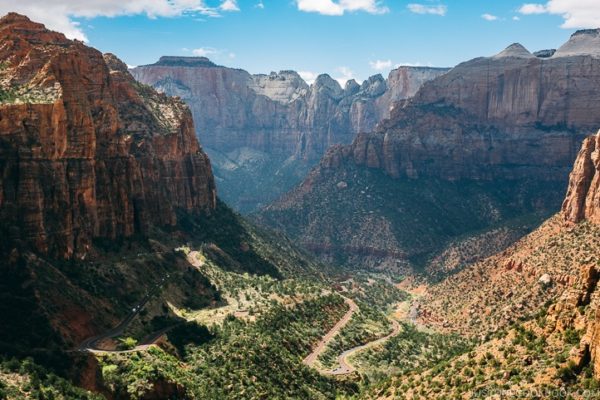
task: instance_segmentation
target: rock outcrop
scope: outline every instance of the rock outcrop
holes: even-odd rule
[[[594,223],[600,224],[600,133],[594,136],[591,136],[585,139],[574,166],[570,179],[567,195],[563,204],[562,210],[564,218],[568,221],[576,223],[584,220],[588,220]]]
[[[514,44],[495,56],[475,59],[461,64],[446,74],[428,83],[407,103],[392,110],[391,118],[381,123],[373,134],[360,135],[346,152],[358,164],[385,169],[391,176],[402,177],[436,176],[445,179],[485,179],[534,177],[546,180],[566,180],[582,139],[600,125],[600,107],[598,102],[600,82],[600,59],[593,50],[586,54],[561,49],[574,47],[568,44],[575,39],[578,49],[594,48],[595,34],[590,38],[586,32],[574,34],[572,39],[550,58],[535,57],[520,45]],[[592,42],[587,44],[581,42],[581,37]]]
[[[283,71],[266,75],[252,75],[243,70],[217,66],[206,58],[192,57],[162,57],[157,63],[134,68],[131,72],[139,82],[151,85],[167,94],[180,96],[190,107],[194,117],[197,133],[213,162],[221,196],[229,204],[242,211],[251,211],[273,200],[299,182],[307,171],[332,144],[349,144],[358,132],[371,131],[379,121],[389,116],[392,105],[413,95],[423,83],[445,73],[448,69],[409,67],[401,67],[391,72],[387,80],[380,75],[373,76],[360,85],[354,80],[347,82],[344,88],[328,75],[320,75],[310,87],[295,71]]]
[[[0,230],[4,248],[28,246],[40,254],[61,258],[84,257],[95,238],[116,239],[144,233],[152,226],[176,225],[176,210],[195,212],[212,210],[216,203],[215,187],[209,160],[196,139],[191,113],[184,103],[137,83],[122,62],[112,55],[104,55],[78,41],[72,41],[18,14],[9,14],[0,20],[0,158]]]

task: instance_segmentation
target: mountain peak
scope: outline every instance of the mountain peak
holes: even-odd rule
[[[153,65],[160,66],[171,66],[194,67],[215,67],[218,66],[206,57],[200,57],[192,56],[194,57],[184,56],[163,56]]]
[[[584,56],[600,57],[600,29],[587,29],[585,30],[580,30],[571,35],[570,39],[556,51],[553,57]]]
[[[524,46],[519,43],[513,43],[502,51],[494,56],[492,58],[510,58],[508,57],[517,58],[530,58],[534,57]]]
[[[3,25],[8,25],[18,23],[33,23],[27,16],[13,12],[9,12],[9,13],[5,15],[0,18],[0,26]]]

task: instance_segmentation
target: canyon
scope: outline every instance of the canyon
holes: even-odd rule
[[[444,68],[414,67],[400,67],[390,72],[387,80],[376,74],[360,84],[351,79],[342,88],[338,82],[326,74],[319,75],[310,86],[294,71],[284,71],[253,75],[243,70],[220,66],[203,57],[186,57],[164,56],[157,63],[132,68],[131,73],[139,82],[153,86],[159,91],[183,99],[191,108],[198,136],[212,160],[221,195],[227,203],[244,212],[253,211],[273,200],[299,182],[332,144],[349,144],[358,132],[370,132],[380,120],[388,117],[393,104],[411,97],[426,82],[448,71]]]
[[[476,58],[451,68],[398,67],[386,79],[377,74],[361,84],[351,80],[343,86],[326,74],[309,85],[294,70],[260,75],[217,65],[205,57],[164,56],[156,63],[131,69],[113,54],[101,52],[14,12],[0,19],[0,398],[67,398],[96,400],[305,398],[310,399],[365,399],[499,397],[548,398],[559,392],[583,400],[600,388],[600,95],[600,30],[578,30],[560,49],[531,52],[515,43],[493,56]],[[225,203],[251,215],[245,218]]]
[[[302,183],[260,212],[258,217],[263,223],[283,231],[309,245],[321,244],[317,251],[327,259],[340,254],[342,244],[355,249],[354,265],[365,261],[372,266],[398,263],[424,266],[450,246],[456,249],[458,239],[491,229],[502,233],[497,246],[488,249],[486,255],[491,255],[519,237],[519,233],[506,235],[505,224],[513,225],[512,231],[527,232],[559,209],[569,172],[583,138],[600,127],[600,111],[595,100],[600,82],[600,60],[595,52],[598,30],[575,32],[568,42],[554,52],[542,52],[539,58],[518,44],[513,44],[494,56],[477,58],[460,64],[448,72],[424,84],[413,97],[392,107],[389,118],[379,122],[372,133],[360,133],[350,145],[334,145]],[[394,250],[386,257],[361,257],[360,253],[367,247],[375,251]],[[462,256],[471,260],[477,251],[475,247]],[[343,200],[366,197],[364,204]],[[460,218],[456,216],[462,207],[464,212]],[[386,196],[392,187],[395,195]],[[343,213],[339,204],[347,206]]]

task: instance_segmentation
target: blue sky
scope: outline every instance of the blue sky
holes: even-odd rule
[[[386,74],[397,64],[451,66],[474,57],[494,54],[513,42],[520,42],[532,51],[560,46],[576,28],[600,25],[600,0],[556,0],[525,5],[526,1],[512,0],[380,0],[146,0],[22,0],[25,4],[12,7],[56,29],[66,31],[69,36],[85,38],[89,44],[105,52],[113,52],[131,66],[152,63],[162,55],[205,55],[221,65],[243,68],[253,73],[292,69],[303,72],[305,76],[324,72],[341,79],[352,77],[362,80],[376,73]],[[0,11],[7,11],[8,6],[0,6]],[[174,3],[179,8],[171,9]]]

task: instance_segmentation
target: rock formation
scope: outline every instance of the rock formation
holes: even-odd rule
[[[78,41],[71,41],[18,14],[9,14],[0,20],[0,178],[0,210],[2,247],[29,246],[39,253],[60,258],[84,257],[94,238],[116,239],[146,232],[150,226],[176,225],[178,209],[192,212],[213,209],[216,203],[215,187],[209,161],[196,140],[191,113],[184,103],[135,82],[124,64],[111,54],[104,55]]]
[[[564,218],[568,221],[576,223],[584,220],[588,220],[594,223],[600,224],[600,133],[584,140],[583,144],[575,163],[570,179],[567,195],[563,204],[562,210]]]
[[[401,67],[391,72],[387,81],[380,75],[373,76],[360,85],[352,79],[342,88],[338,82],[327,75],[320,75],[310,87],[295,71],[283,71],[266,75],[252,75],[242,70],[218,66],[203,57],[162,57],[157,63],[134,68],[131,72],[138,81],[150,85],[167,94],[180,96],[192,109],[198,136],[210,155],[223,199],[238,209],[250,212],[259,205],[270,201],[301,180],[306,169],[317,161],[331,145],[351,142],[357,133],[372,130],[379,121],[389,116],[392,105],[413,95],[423,83],[445,73],[447,69],[408,67]],[[293,165],[294,159],[303,161]]]
[[[442,191],[454,184],[453,192],[474,210],[480,208],[484,214],[468,217],[470,222],[484,215],[490,216],[486,223],[497,224],[509,218],[517,218],[536,210],[546,214],[557,211],[563,198],[563,189],[583,138],[600,127],[600,59],[595,52],[599,31],[580,31],[551,56],[537,57],[518,44],[513,44],[495,56],[478,58],[462,63],[446,73],[425,83],[413,97],[392,107],[390,118],[379,123],[373,133],[359,133],[351,145],[333,146],[302,184],[265,209],[264,221],[307,243],[350,243],[351,226],[368,226],[363,212],[384,219],[390,236],[381,241],[380,234],[364,236],[377,238],[379,244],[366,242],[361,245],[381,249],[384,244],[395,243],[399,252],[407,249],[403,243],[411,237],[401,238],[408,222],[431,224],[431,230],[421,237],[420,246],[431,241],[433,232],[448,221],[447,235],[458,234],[457,227],[467,228],[464,222],[449,222],[457,208],[441,212],[445,196],[439,197]],[[357,181],[364,178],[365,170],[381,171],[391,179],[380,183],[405,189],[387,189],[406,201],[421,191],[418,187],[436,185],[441,189],[412,204],[417,208],[387,210],[372,201],[366,204],[367,210],[358,210],[343,217],[337,204],[344,201],[335,185],[341,179],[351,188],[360,186]],[[362,190],[376,193],[382,190],[368,183]],[[463,189],[476,184],[480,193]],[[589,170],[591,161],[581,162]],[[513,207],[509,213],[504,207],[509,204]],[[486,221],[481,221],[480,230],[485,228]],[[567,203],[568,208],[581,209]],[[530,191],[532,183],[538,188]],[[317,197],[323,203],[314,203]]]

